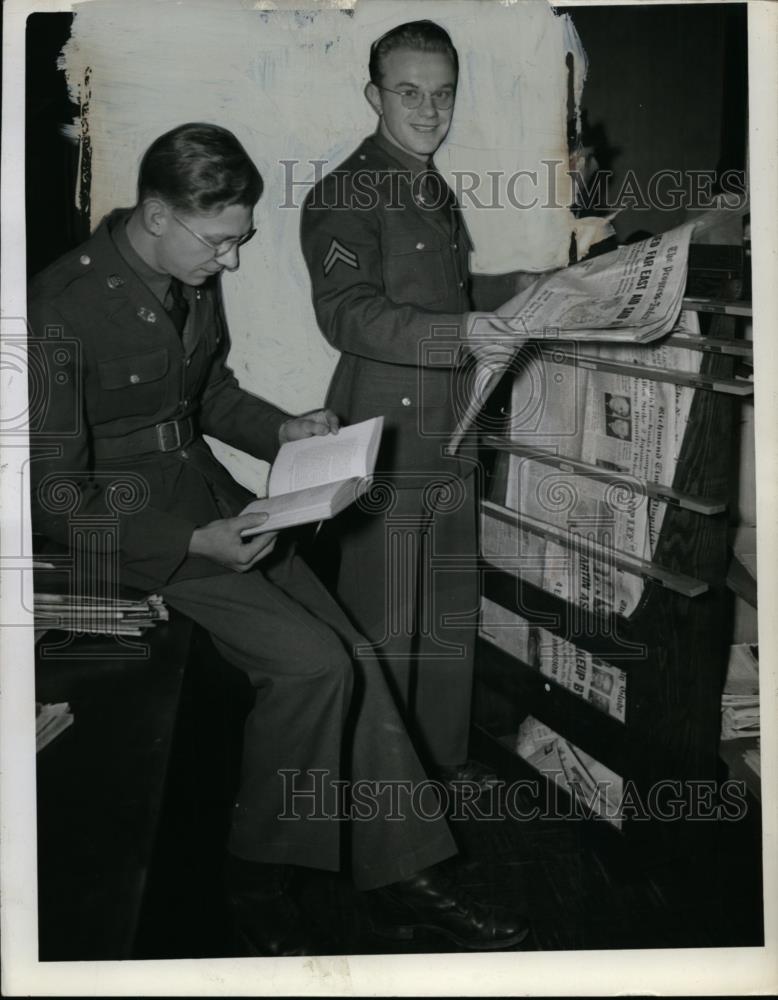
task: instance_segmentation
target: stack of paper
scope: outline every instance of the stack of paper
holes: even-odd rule
[[[36,703],[36,752],[38,752],[73,723],[73,717],[68,703],[48,704]]]
[[[35,624],[37,630],[56,629],[78,633],[138,636],[161,621],[168,620],[168,611],[161,597],[157,595],[135,600],[103,598],[86,595],[73,595],[36,591],[34,595]]]
[[[750,737],[759,737],[760,733],[758,658],[758,646],[749,644],[738,644],[730,647],[730,654],[722,699],[722,715],[721,740],[727,740]]]

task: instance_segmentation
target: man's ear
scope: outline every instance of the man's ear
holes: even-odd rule
[[[143,200],[141,208],[141,217],[144,228],[151,236],[158,237],[164,234],[170,222],[170,210],[167,204],[159,198],[150,197]]]
[[[380,89],[370,80],[366,85],[364,91],[365,96],[368,102],[379,117],[383,114],[382,95]]]

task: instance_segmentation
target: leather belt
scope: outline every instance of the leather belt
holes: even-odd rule
[[[156,452],[172,452],[184,447],[192,441],[196,433],[194,421],[191,416],[179,419],[167,421],[116,437],[98,437],[93,440],[94,458],[118,458]]]

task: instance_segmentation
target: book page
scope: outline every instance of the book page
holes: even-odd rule
[[[268,491],[270,497],[353,478],[363,478],[373,472],[384,417],[377,417],[357,424],[342,427],[336,435],[316,436],[283,444],[271,469]]]
[[[258,534],[330,518],[355,501],[365,490],[370,480],[365,477],[352,477],[352,478],[253,501],[240,514],[267,513],[268,518],[261,526],[244,529],[241,533],[242,538],[248,538]]]
[[[241,532],[243,538],[297,524],[306,523],[310,520],[319,520],[329,516],[333,503],[343,483],[325,483],[314,487],[253,501],[241,511],[241,515],[257,513],[268,513],[268,520],[260,527],[248,529]]]

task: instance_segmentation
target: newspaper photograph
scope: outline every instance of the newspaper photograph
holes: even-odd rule
[[[7,996],[86,995],[252,995],[682,995],[686,991],[772,995],[778,987],[778,912],[766,887],[776,881],[775,737],[774,506],[778,482],[775,304],[778,120],[778,2],[500,0],[9,0],[3,5],[2,266],[0,637],[0,994]],[[244,511],[274,491],[279,454],[336,444],[365,422],[385,421],[370,492],[334,516],[279,530]],[[724,678],[728,649],[757,650],[763,657]]]

